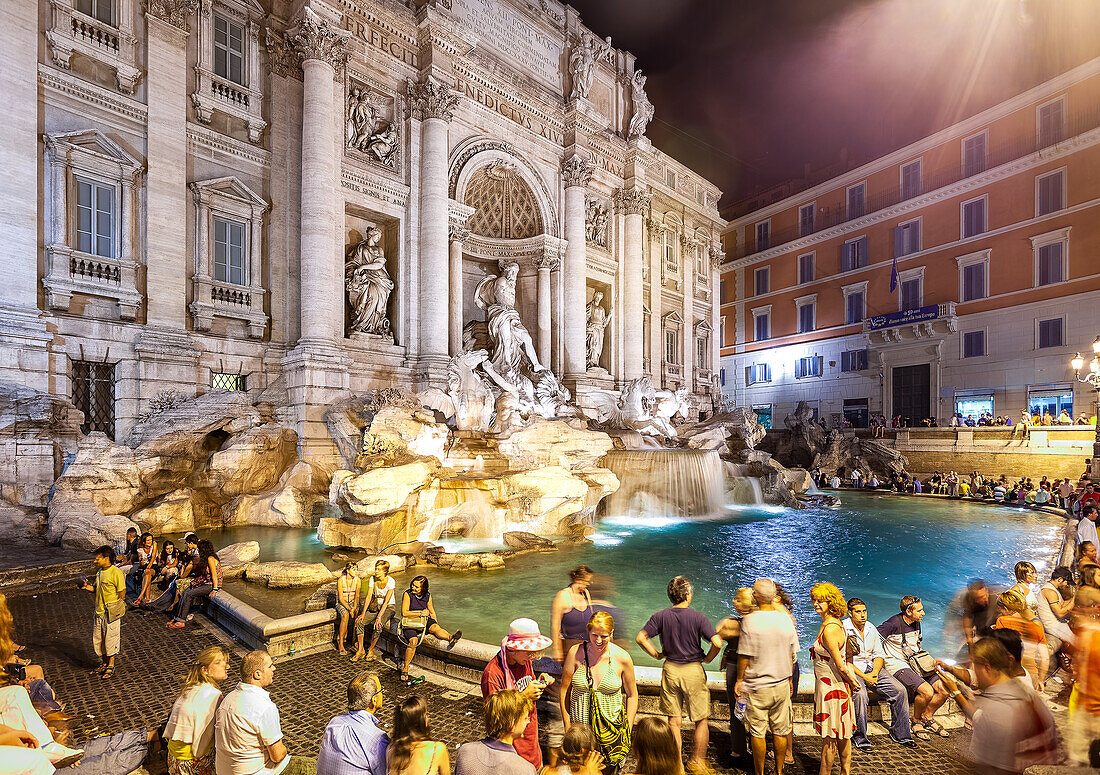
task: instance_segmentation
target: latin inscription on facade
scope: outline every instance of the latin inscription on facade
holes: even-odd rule
[[[555,127],[548,124],[519,105],[487,91],[476,85],[458,78],[454,90],[462,94],[524,127],[538,134],[559,144],[563,142],[563,133]]]
[[[499,51],[520,66],[523,70],[557,88],[561,89],[560,63],[563,45],[518,16],[507,6],[494,0],[452,0],[452,13],[480,38],[479,45]]]
[[[343,20],[343,27],[370,47],[380,50],[406,64],[414,67],[418,66],[418,53],[404,41],[376,27],[363,19],[354,17],[350,14],[345,14]]]

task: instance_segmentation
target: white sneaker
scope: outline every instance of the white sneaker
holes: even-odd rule
[[[84,756],[84,749],[77,749],[69,748],[57,742],[51,742],[39,749],[58,769],[71,765]]]

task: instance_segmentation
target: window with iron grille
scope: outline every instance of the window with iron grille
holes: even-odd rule
[[[869,248],[868,237],[864,236],[844,243],[841,247],[841,272],[851,271],[858,268],[866,267],[869,263]]]
[[[84,419],[80,430],[86,434],[96,431],[101,432],[113,440],[115,431],[114,394],[114,364],[100,362],[72,361],[72,401],[75,407],[83,413]]]
[[[1062,282],[1065,278],[1063,276],[1063,257],[1064,243],[1056,242],[1039,247],[1038,251],[1039,271],[1039,286]]]
[[[245,82],[244,57],[244,27],[223,17],[214,15],[214,71],[216,75],[243,86]]]
[[[1064,180],[1063,171],[1058,171],[1038,178],[1037,205],[1037,215],[1041,216],[1061,210],[1064,206],[1063,197]]]
[[[860,217],[864,215],[866,210],[865,196],[866,190],[866,185],[862,183],[847,189],[847,217],[850,219]]]
[[[1064,137],[1065,132],[1064,125],[1064,103],[1061,99],[1038,107],[1039,129],[1039,147],[1045,147],[1061,141]]]
[[[814,233],[815,223],[815,204],[808,204],[799,208],[800,236],[806,236]]]
[[[214,389],[238,392],[247,392],[246,375],[230,373],[212,372],[212,388]]]
[[[815,377],[820,376],[822,372],[822,356],[808,356],[796,360],[795,378]]]
[[[76,180],[77,195],[76,222],[77,251],[110,258],[114,258],[115,228],[114,214],[115,206],[115,187],[81,179]]]
[[[1044,348],[1059,347],[1063,346],[1063,318],[1054,318],[1038,321],[1038,348]]]
[[[985,331],[972,331],[963,334],[963,357],[967,358],[984,356],[986,354],[985,347]]]
[[[963,160],[964,175],[968,177],[980,173],[986,169],[987,159],[986,134],[984,133],[964,140]]]
[[[906,200],[918,196],[921,192],[921,164],[920,159],[901,166],[901,199]]]
[[[841,372],[861,371],[869,368],[869,350],[865,348],[857,350],[843,351],[841,355]]]

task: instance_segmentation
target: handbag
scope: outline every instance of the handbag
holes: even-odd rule
[[[906,658],[906,662],[913,671],[925,678],[935,673],[936,664],[933,656],[921,648],[922,636],[918,636],[918,649],[914,649],[903,647],[903,652]]]
[[[424,630],[426,625],[425,619],[420,617],[403,617],[401,619],[400,625],[402,629],[419,630]]]
[[[618,765],[624,761],[631,748],[631,731],[627,720],[625,704],[621,707],[618,718],[614,720],[608,718],[598,704],[596,688],[593,682],[587,644],[581,644],[585,654],[586,673],[589,690],[590,712],[590,725],[598,744],[607,764]]]
[[[121,619],[126,614],[126,604],[124,599],[120,599],[105,605],[106,611],[106,620],[109,625]]]
[[[370,613],[377,613],[380,607],[373,580],[370,584],[370,597],[365,610]]]

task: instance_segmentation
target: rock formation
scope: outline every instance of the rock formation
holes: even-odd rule
[[[824,426],[813,420],[812,411],[805,402],[799,402],[794,412],[786,416],[784,423],[788,431],[787,437],[775,448],[775,457],[787,465],[817,469],[830,476],[835,473],[844,476],[855,467],[874,472],[881,478],[887,479],[896,474],[904,474],[908,466],[908,460],[895,450],[877,441],[858,438],[853,432],[845,433],[838,429],[826,430]]]

